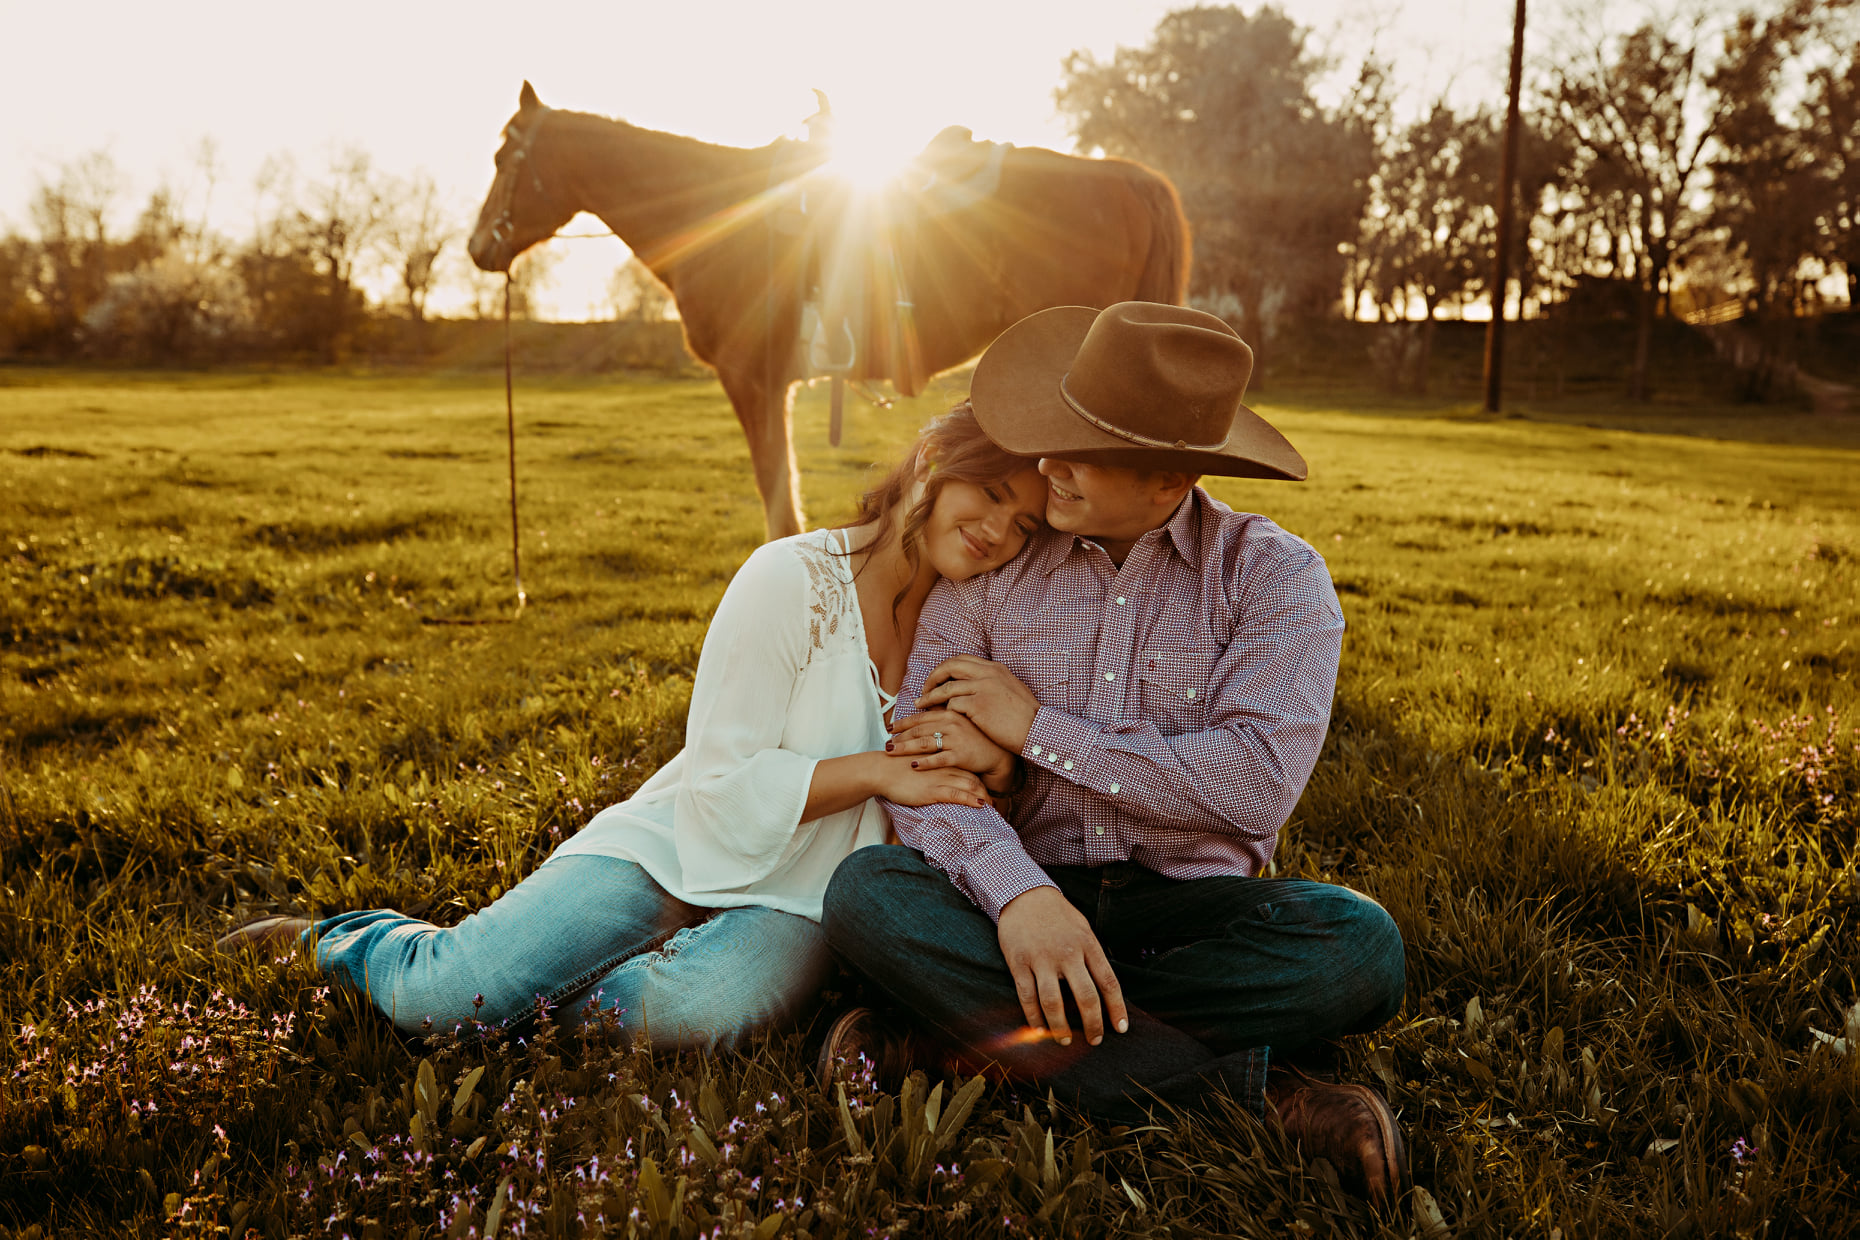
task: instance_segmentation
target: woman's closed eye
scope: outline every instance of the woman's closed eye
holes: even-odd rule
[[[1015,529],[1022,539],[1030,538],[1042,528],[1043,522],[1036,518],[1023,514],[1015,523]],[[994,486],[984,486],[982,490],[985,497],[997,507],[1010,506],[1015,502],[1010,497],[1004,496],[999,488]]]

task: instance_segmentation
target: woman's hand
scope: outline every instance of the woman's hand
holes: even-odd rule
[[[948,709],[931,709],[893,724],[893,739],[887,746],[887,752],[912,759],[919,770],[959,769],[976,773],[984,784],[999,792],[1013,782],[1017,757],[995,743],[966,716]]]
[[[911,758],[874,754],[880,761],[877,794],[896,804],[916,807],[939,804],[958,804],[985,807],[991,804],[980,777],[968,771],[951,767],[925,769],[921,765],[914,767]]]

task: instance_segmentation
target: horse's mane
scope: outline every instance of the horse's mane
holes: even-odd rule
[[[579,123],[617,129],[637,140],[686,154],[725,160],[738,160],[747,155],[762,155],[781,163],[819,161],[821,156],[810,148],[808,143],[781,136],[759,147],[744,147],[710,142],[686,135],[644,127],[621,118],[564,109],[552,109],[552,115]]]

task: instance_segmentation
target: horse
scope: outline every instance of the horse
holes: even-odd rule
[[[1188,228],[1176,191],[1164,176],[1133,162],[1070,156],[1038,148],[999,148],[992,159],[961,130],[946,131],[926,149],[908,183],[868,198],[823,173],[824,144],[783,139],[752,149],[716,145],[591,114],[548,108],[526,80],[494,161],[497,169],[468,245],[472,260],[485,271],[507,271],[515,257],[586,211],[601,219],[673,294],[690,354],[714,370],[746,436],[770,540],[804,529],[792,434],[792,388],[806,376],[802,308],[815,278],[837,290],[829,330],[852,347],[834,352],[837,372],[853,380],[886,380],[912,396],[930,376],[964,363],[1025,314],[1056,305],[1104,306],[1128,299],[1183,303],[1188,280]],[[987,182],[987,193],[962,194],[963,176]]]

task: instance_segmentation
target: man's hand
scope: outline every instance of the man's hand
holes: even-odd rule
[[[924,695],[916,702],[919,711],[941,706],[969,717],[987,737],[1009,753],[1020,754],[1041,704],[1030,689],[1002,664],[969,655],[958,655],[939,664],[926,679]]]
[[[1070,1045],[1071,1035],[1059,982],[1063,979],[1078,1006],[1088,1044],[1097,1045],[1103,1040],[1105,1013],[1119,1033],[1128,1030],[1128,1015],[1119,984],[1088,922],[1055,887],[1041,886],[1022,893],[1003,907],[998,926],[998,940],[1011,972],[1023,1012],[1030,1027],[1048,1029],[1061,1045]]]

